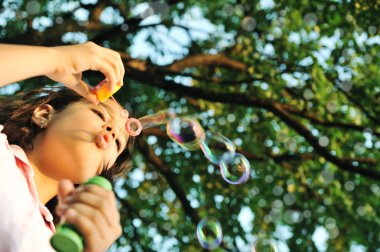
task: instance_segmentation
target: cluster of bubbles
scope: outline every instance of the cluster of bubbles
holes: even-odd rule
[[[219,166],[222,177],[227,182],[234,185],[246,182],[250,176],[250,164],[246,157],[240,153],[236,153],[236,146],[231,140],[219,133],[210,131],[205,131],[196,118],[189,116],[179,116],[174,111],[169,109],[145,116],[139,119],[143,130],[149,128],[161,125],[166,125],[166,131],[168,136],[176,143],[183,148],[191,151],[201,149],[208,160],[213,164]],[[210,217],[206,217],[201,220],[197,226],[197,237],[201,246],[207,249],[211,250],[219,247],[222,241],[222,229],[219,221]]]
[[[154,114],[143,117],[139,119],[142,125],[142,130],[160,125],[166,125],[166,131],[168,136],[176,143],[183,148],[191,151],[201,149],[208,160],[212,163],[219,166],[222,177],[227,182],[231,184],[241,184],[245,182],[249,179],[251,167],[249,162],[244,155],[236,152],[236,146],[231,140],[219,133],[210,131],[205,131],[196,118],[188,116],[180,117],[172,110],[165,110]]]

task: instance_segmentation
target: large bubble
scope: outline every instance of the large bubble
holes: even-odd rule
[[[236,152],[232,159],[228,161],[223,160],[225,161],[220,162],[220,169],[222,176],[224,180],[231,184],[240,184],[245,182],[249,179],[251,167],[249,162],[244,155],[237,153]]]
[[[176,117],[168,122],[166,128],[167,134],[172,140],[178,144],[183,148],[187,150],[194,150],[199,148],[201,142],[203,142],[205,138],[205,131],[199,123],[195,118],[185,117],[180,118]]]
[[[197,237],[199,242],[201,246],[207,249],[212,250],[220,246],[223,237],[222,230],[221,226],[218,220],[208,217],[206,217],[201,220],[197,226]]]
[[[202,150],[206,158],[212,162],[214,164],[218,165],[223,161],[229,162],[234,157],[235,153],[236,147],[233,142],[224,136],[218,133],[214,132],[208,132],[207,131],[205,141],[201,142],[200,147]]]

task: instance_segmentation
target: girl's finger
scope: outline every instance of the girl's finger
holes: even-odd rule
[[[116,64],[118,77],[117,75],[117,85],[123,86],[123,80],[125,72],[124,64],[122,60],[121,55],[117,52],[110,49],[107,49],[109,54],[114,58],[112,59]]]
[[[91,90],[90,86],[82,80],[78,80],[80,81],[75,84],[76,85],[69,87],[73,90],[86,99],[95,104],[99,104],[99,101],[96,96]]]
[[[110,202],[110,200],[105,199],[105,198],[95,194],[87,192],[83,192],[79,193],[75,193],[64,199],[63,202],[64,204],[69,205],[77,203],[84,204],[98,210],[103,216],[103,217],[107,222],[110,226],[114,225],[115,220],[119,222],[119,213],[117,212],[116,205],[114,202]],[[114,206],[116,207],[111,207]]]
[[[105,57],[100,60],[98,60],[97,64],[99,64],[99,70],[108,80],[109,89],[112,91],[115,86],[116,85],[118,80],[116,74],[116,68],[115,63],[111,61],[108,57]]]
[[[102,214],[97,210],[88,205],[79,203],[76,203],[69,206],[69,208],[65,211],[64,215],[66,218],[66,222],[75,225],[79,230],[85,237],[90,237],[99,236],[104,239],[106,238],[108,233],[111,226],[107,223]]]

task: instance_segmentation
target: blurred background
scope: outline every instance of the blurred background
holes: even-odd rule
[[[380,32],[380,1],[329,0],[319,1],[297,0],[136,1],[132,0],[34,1],[20,1],[2,0],[0,6],[0,43],[54,46],[92,41],[120,52],[126,69],[125,84],[115,96],[135,117],[150,115],[164,109],[173,108],[177,114],[195,116],[204,129],[224,134],[236,146],[236,150],[247,158],[251,167],[248,180],[239,184],[232,184],[223,179],[219,166],[211,163],[200,149],[188,151],[169,138],[163,125],[147,129],[137,138],[131,172],[117,181],[116,188],[122,219],[123,235],[109,251],[207,251],[197,239],[197,225],[206,217],[219,221],[223,234],[221,243],[214,251],[255,251],[254,245],[263,240],[271,241],[265,249],[256,247],[256,251],[380,251],[380,137]],[[0,95],[9,95],[38,87],[59,85],[44,77],[38,77],[0,89]],[[99,73],[86,72],[84,78],[94,86],[104,78]],[[216,235],[212,229],[206,236]]]

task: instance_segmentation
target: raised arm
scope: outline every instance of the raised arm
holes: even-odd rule
[[[54,81],[59,82],[72,89],[84,97],[93,102],[97,102],[96,96],[90,90],[89,86],[82,81],[82,72],[88,70],[99,71],[104,74],[108,81],[108,85],[111,90],[115,89],[115,85],[123,85],[124,67],[120,55],[116,52],[110,49],[101,47],[91,42],[77,45],[50,47],[19,45],[0,44],[0,86],[2,86],[33,77],[45,75]]]

